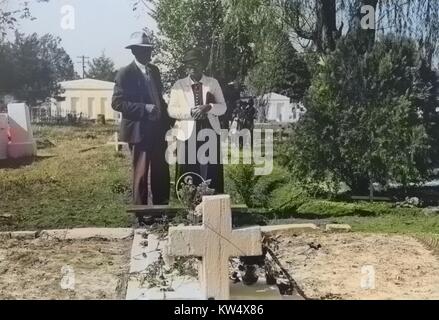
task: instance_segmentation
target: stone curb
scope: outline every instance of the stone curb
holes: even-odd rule
[[[21,240],[32,240],[38,238],[46,240],[54,239],[59,240],[83,240],[92,239],[115,240],[124,240],[132,237],[134,233],[134,230],[130,228],[82,228],[78,229],[47,230],[39,232],[35,231],[0,232],[0,240],[14,239]]]
[[[325,225],[324,229],[320,229],[317,225],[311,223],[307,224],[301,224],[279,225],[272,225],[260,227],[262,232],[268,234],[281,234],[286,235],[300,233],[318,232],[320,231],[336,233],[337,232],[352,232],[352,227],[347,224],[329,224]]]
[[[317,232],[322,230],[316,225],[311,223],[307,224],[300,224],[278,225],[273,225],[265,226],[261,227],[261,231],[264,233],[271,234],[289,234],[296,233]]]

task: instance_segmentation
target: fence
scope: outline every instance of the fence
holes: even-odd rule
[[[97,122],[96,119],[91,119],[88,114],[82,113],[73,112],[70,110],[57,109],[56,111],[39,107],[41,108],[31,108],[31,119],[32,123],[37,124],[67,125],[82,124],[93,124]],[[98,115],[98,118],[105,119],[103,115],[101,116]],[[113,120],[109,120],[109,122],[113,122]]]

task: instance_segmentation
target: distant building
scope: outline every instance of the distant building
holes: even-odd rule
[[[272,121],[282,123],[292,123],[297,122],[300,118],[306,111],[304,107],[301,103],[291,103],[291,99],[289,97],[278,94],[272,92],[258,98],[259,104],[265,105],[266,119],[268,121]]]
[[[64,92],[61,95],[61,100],[51,104],[51,112],[52,116],[60,115],[63,116],[70,114],[93,120],[97,119],[98,115],[104,115],[107,120],[119,121],[121,116],[118,112],[114,111],[111,107],[111,102],[115,83],[105,81],[90,79],[79,79],[81,80],[76,80],[61,82],[60,85]]]

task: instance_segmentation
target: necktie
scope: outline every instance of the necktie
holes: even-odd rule
[[[152,115],[151,120],[155,120],[156,121],[160,119],[161,117],[161,102],[160,95],[158,91],[157,87],[151,75],[151,71],[149,67],[147,65],[146,68],[145,77],[147,84],[147,88],[149,91],[150,96],[154,103],[156,107],[156,114]]]

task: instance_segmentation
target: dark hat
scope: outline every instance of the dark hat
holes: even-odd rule
[[[185,54],[183,58],[183,63],[186,63],[196,61],[202,62],[204,64],[206,63],[205,58],[201,49],[197,48],[191,48],[193,49],[189,49]]]
[[[134,47],[145,47],[152,48],[154,47],[152,39],[144,32],[136,32],[131,35],[130,40],[130,44],[125,48],[127,49],[131,49]]]

